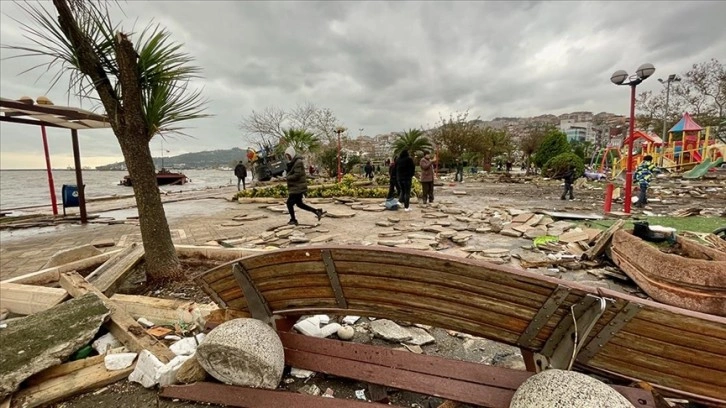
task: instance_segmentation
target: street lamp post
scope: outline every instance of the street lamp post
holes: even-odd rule
[[[669,114],[669,100],[670,86],[672,82],[680,82],[682,79],[675,74],[670,74],[666,80],[659,78],[658,81],[666,86],[666,99],[664,113],[663,121],[662,138],[663,144],[667,139],[667,133],[666,135],[668,112]],[[663,162],[664,145],[661,143],[660,152],[661,152],[659,160],[660,165],[662,166]]]
[[[337,182],[340,183],[342,179],[341,162],[341,135],[346,129],[342,127],[337,127],[335,131],[335,134],[336,132],[338,136],[337,157]]]
[[[629,133],[628,141],[627,162],[625,186],[624,208],[624,212],[629,214],[631,210],[632,200],[633,164],[633,150],[635,118],[635,105],[636,87],[655,72],[654,66],[649,63],[645,63],[638,68],[635,75],[629,76],[627,72],[623,70],[616,71],[611,77],[611,82],[617,85],[627,85],[631,87],[630,110]]]

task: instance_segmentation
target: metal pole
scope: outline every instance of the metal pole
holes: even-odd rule
[[[77,130],[72,128],[72,143],[77,186],[78,189],[80,214],[81,222],[83,224],[87,223],[87,217],[86,206],[82,173],[80,158],[80,151],[79,147]]]
[[[663,156],[665,152],[665,145],[667,125],[667,121],[669,110],[669,94],[671,81],[670,78],[667,81],[666,88],[667,92],[666,99],[664,116],[663,120],[662,141],[660,148],[660,156],[659,161],[661,168],[663,165]]]
[[[635,99],[637,83],[631,83],[631,101],[630,110],[629,133],[628,144],[626,178],[625,183],[624,212],[629,215],[631,211],[631,206],[633,170],[633,144],[635,120]]]
[[[58,215],[57,202],[56,196],[54,188],[54,184],[49,154],[49,150],[47,141],[46,130],[45,126],[41,126],[42,138],[45,156],[46,165],[48,181],[49,185],[50,193],[53,215]]]
[[[337,163],[337,182],[340,183],[342,179],[341,168],[341,132],[339,131],[337,132],[338,136],[338,142]]]

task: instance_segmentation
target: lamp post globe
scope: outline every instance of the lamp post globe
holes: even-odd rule
[[[611,77],[611,82],[617,85],[620,85],[624,83],[628,76],[627,72],[623,70],[619,70],[615,72],[614,72]]]
[[[648,63],[643,63],[636,71],[636,75],[642,80],[644,80],[651,76],[652,76],[655,71],[655,67],[652,64]]]

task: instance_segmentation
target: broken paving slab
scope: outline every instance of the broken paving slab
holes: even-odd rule
[[[409,234],[408,233],[407,238],[413,240],[426,240],[435,241],[436,238],[433,236],[424,234],[412,233],[414,234]]]
[[[376,336],[392,342],[404,342],[412,339],[412,334],[406,329],[400,326],[396,323],[390,320],[385,319],[381,319],[370,322],[370,329]]]
[[[515,230],[511,228],[505,228],[500,231],[500,234],[503,235],[517,238],[523,236],[522,232]]]
[[[386,240],[378,240],[378,245],[393,247],[400,245],[403,245],[409,243],[408,239],[399,239],[397,240],[390,239]]]
[[[341,211],[329,210],[325,215],[326,217],[335,218],[350,218],[355,216],[357,214],[354,212],[349,212]]]
[[[406,329],[411,334],[412,338],[406,341],[407,344],[413,344],[411,345],[421,346],[436,342],[435,341],[435,338],[422,328],[414,327]]]
[[[555,219],[562,219],[585,220],[601,220],[605,218],[600,215],[592,213],[588,213],[584,214],[580,213],[565,212],[545,211],[540,211],[539,213],[549,216]]]
[[[61,250],[52,255],[46,264],[40,270],[66,264],[99,255],[103,253],[93,245],[89,244],[67,249]]]
[[[431,243],[421,242],[413,242],[411,243],[410,243],[395,245],[396,248],[409,249],[426,251],[431,249]]]
[[[519,223],[523,224],[528,222],[535,215],[532,213],[527,212],[520,214],[513,217],[512,222],[513,223]]]
[[[22,318],[0,331],[0,342],[2,349],[0,356],[0,366],[3,372],[0,384],[0,401],[16,391],[20,383],[32,375],[52,366],[59,365],[79,349],[88,344],[95,336],[99,329],[110,313],[99,297],[93,294],[88,294],[63,303],[50,309]]]
[[[381,227],[391,227],[395,224],[389,221],[381,220],[383,221],[379,221],[375,222],[375,225]]]

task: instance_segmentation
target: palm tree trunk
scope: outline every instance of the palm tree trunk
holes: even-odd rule
[[[129,174],[133,182],[133,188],[138,210],[141,234],[145,252],[145,263],[147,278],[150,283],[161,283],[166,281],[179,280],[183,277],[178,258],[174,247],[156,179],[154,162],[148,143],[142,142],[137,143],[129,142],[127,138],[118,138],[126,163]],[[127,126],[127,137],[132,129]],[[142,141],[145,137],[142,132],[139,137]]]

